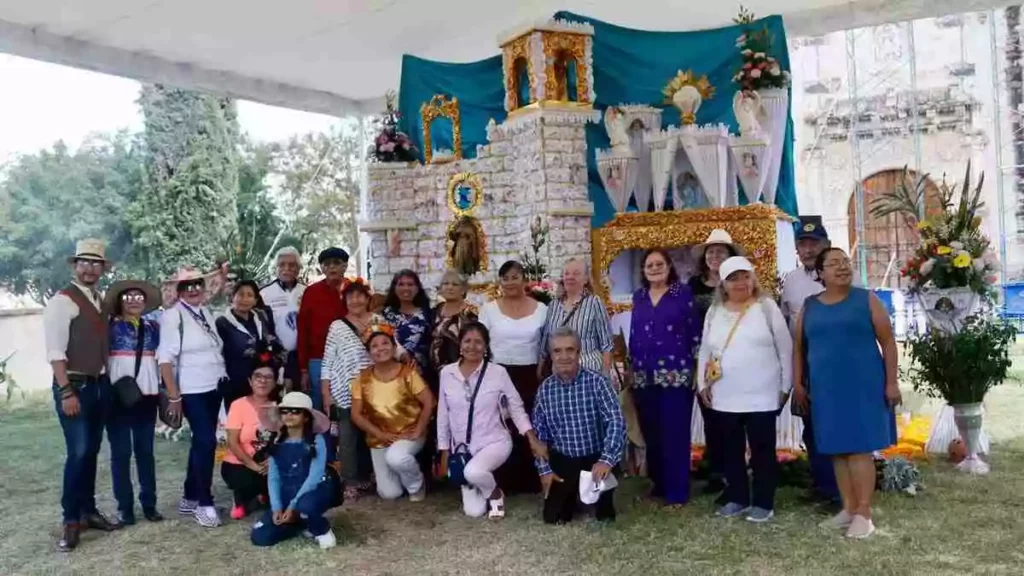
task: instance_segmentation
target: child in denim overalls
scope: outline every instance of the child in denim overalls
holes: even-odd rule
[[[328,456],[324,433],[329,430],[330,424],[326,416],[313,408],[310,397],[300,392],[291,392],[284,397],[278,407],[283,424],[277,443],[270,450],[268,481],[271,507],[253,527],[250,539],[255,546],[271,546],[306,531],[314,537],[323,550],[336,546],[336,538],[324,514],[330,509],[342,504],[342,488],[336,475],[326,465]]]

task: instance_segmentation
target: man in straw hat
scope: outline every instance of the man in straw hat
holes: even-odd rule
[[[788,322],[791,331],[795,328],[796,320],[807,298],[816,296],[824,290],[823,285],[819,283],[815,265],[817,257],[831,245],[827,232],[820,216],[801,216],[796,226],[796,245],[800,266],[783,276],[783,286],[781,294],[781,309]],[[826,456],[818,454],[814,442],[812,422],[809,413],[802,416],[804,427],[803,439],[812,473],[812,499],[835,503],[839,497],[838,489],[831,460]]]
[[[122,527],[103,516],[96,507],[95,488],[97,461],[105,419],[112,392],[106,369],[108,350],[108,324],[97,285],[107,266],[104,241],[85,238],[77,243],[75,254],[68,258],[74,277],[70,283],[49,300],[44,311],[44,329],[47,358],[52,366],[56,409],[64,435],[67,454],[64,470],[61,503],[63,510],[63,528],[57,545],[61,551],[70,551],[77,547],[82,527],[111,532]]]

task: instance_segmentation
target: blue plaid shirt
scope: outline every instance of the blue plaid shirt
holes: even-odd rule
[[[608,379],[602,375],[581,367],[575,378],[567,382],[553,375],[543,382],[536,396],[532,420],[538,438],[553,450],[568,457],[583,457],[600,453],[600,461],[613,467],[621,459],[625,442],[625,421],[619,404]],[[542,476],[552,471],[547,461],[536,461],[537,469]]]

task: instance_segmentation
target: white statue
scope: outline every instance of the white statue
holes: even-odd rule
[[[761,125],[758,119],[762,108],[762,103],[760,95],[755,91],[737,91],[734,96],[733,105],[734,112],[742,136],[759,136],[762,132]]]
[[[681,123],[685,125],[691,125],[696,123],[696,114],[702,103],[703,98],[699,89],[692,85],[687,84],[678,89],[673,95],[672,100],[673,104],[680,111]]]
[[[604,113],[605,119],[605,127],[613,150],[627,150],[631,149],[630,139],[627,130],[626,121],[625,117],[618,107],[608,107]]]

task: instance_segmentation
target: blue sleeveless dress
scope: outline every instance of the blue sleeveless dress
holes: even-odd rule
[[[885,373],[883,358],[871,322],[870,291],[854,287],[846,299],[835,304],[824,304],[816,296],[808,297],[803,308],[803,334],[814,436],[818,451],[823,454],[836,455],[868,453],[894,445],[897,438],[894,412],[889,408],[884,395]]]

